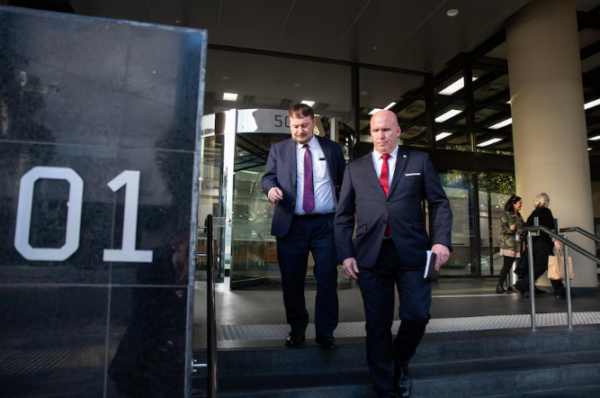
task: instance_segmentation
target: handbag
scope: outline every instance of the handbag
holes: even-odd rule
[[[549,279],[554,280],[565,280],[564,254],[562,250],[558,250],[555,256],[549,256],[548,265],[548,275]],[[570,281],[574,278],[572,262],[571,257],[568,257],[569,275]]]

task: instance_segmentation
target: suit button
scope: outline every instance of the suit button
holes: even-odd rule
[[[390,205],[390,202],[387,202],[387,205]]]
[[[383,223],[386,224],[387,222],[387,220],[384,220]]]
[[[293,201],[292,206],[295,206],[297,204],[294,202]]]

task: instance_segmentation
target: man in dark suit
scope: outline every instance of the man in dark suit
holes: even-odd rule
[[[287,322],[292,328],[285,341],[288,347],[300,345],[305,339],[305,330],[308,325],[308,314],[305,303],[304,285],[308,264],[309,250],[315,262],[314,273],[317,283],[317,293],[315,311],[316,342],[324,349],[333,350],[337,348],[333,334],[338,322],[337,273],[337,262],[334,237],[334,217],[345,166],[345,160],[339,144],[313,135],[315,124],[313,109],[306,104],[295,104],[289,111],[291,138],[272,146],[262,180],[262,189],[275,206],[271,234],[276,236],[278,259],[282,277],[283,293]]]
[[[428,249],[438,254],[435,266],[437,270],[448,260],[451,243],[452,215],[448,201],[427,154],[400,148],[397,143],[401,133],[395,113],[388,111],[381,111],[374,114],[371,120],[371,134],[375,148],[371,153],[348,164],[345,173],[336,215],[335,232],[338,257],[349,277],[358,281],[364,301],[367,335],[367,358],[375,389],[380,397],[410,397],[412,385],[408,364],[421,340],[430,317],[431,285],[423,278]],[[394,342],[391,333],[395,301],[394,285],[397,285],[400,302],[399,312],[401,324]],[[423,199],[427,201],[432,228],[431,237],[427,236],[422,208]],[[352,240],[356,216],[356,238]]]

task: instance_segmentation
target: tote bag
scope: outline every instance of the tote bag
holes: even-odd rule
[[[548,275],[549,279],[554,280],[565,280],[564,255],[563,250],[558,250],[556,256],[549,256],[548,265]],[[569,274],[570,280],[574,277],[571,257],[568,257]]]

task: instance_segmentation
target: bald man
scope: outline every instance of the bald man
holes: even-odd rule
[[[400,148],[398,142],[401,132],[396,115],[389,111],[378,111],[371,119],[371,132],[374,148],[371,153],[347,164],[335,218],[335,234],[338,259],[349,278],[357,280],[363,297],[367,332],[367,357],[374,388],[380,397],[410,397],[412,385],[408,364],[421,340],[430,317],[431,297],[431,284],[424,279],[424,272],[428,249],[438,254],[435,266],[437,270],[448,260],[451,247],[452,214],[449,203],[427,154]],[[392,340],[391,328],[394,315],[396,285],[400,301],[399,315],[401,322],[396,338]],[[433,230],[427,235],[422,203],[427,201]],[[352,239],[356,216],[356,237]]]

